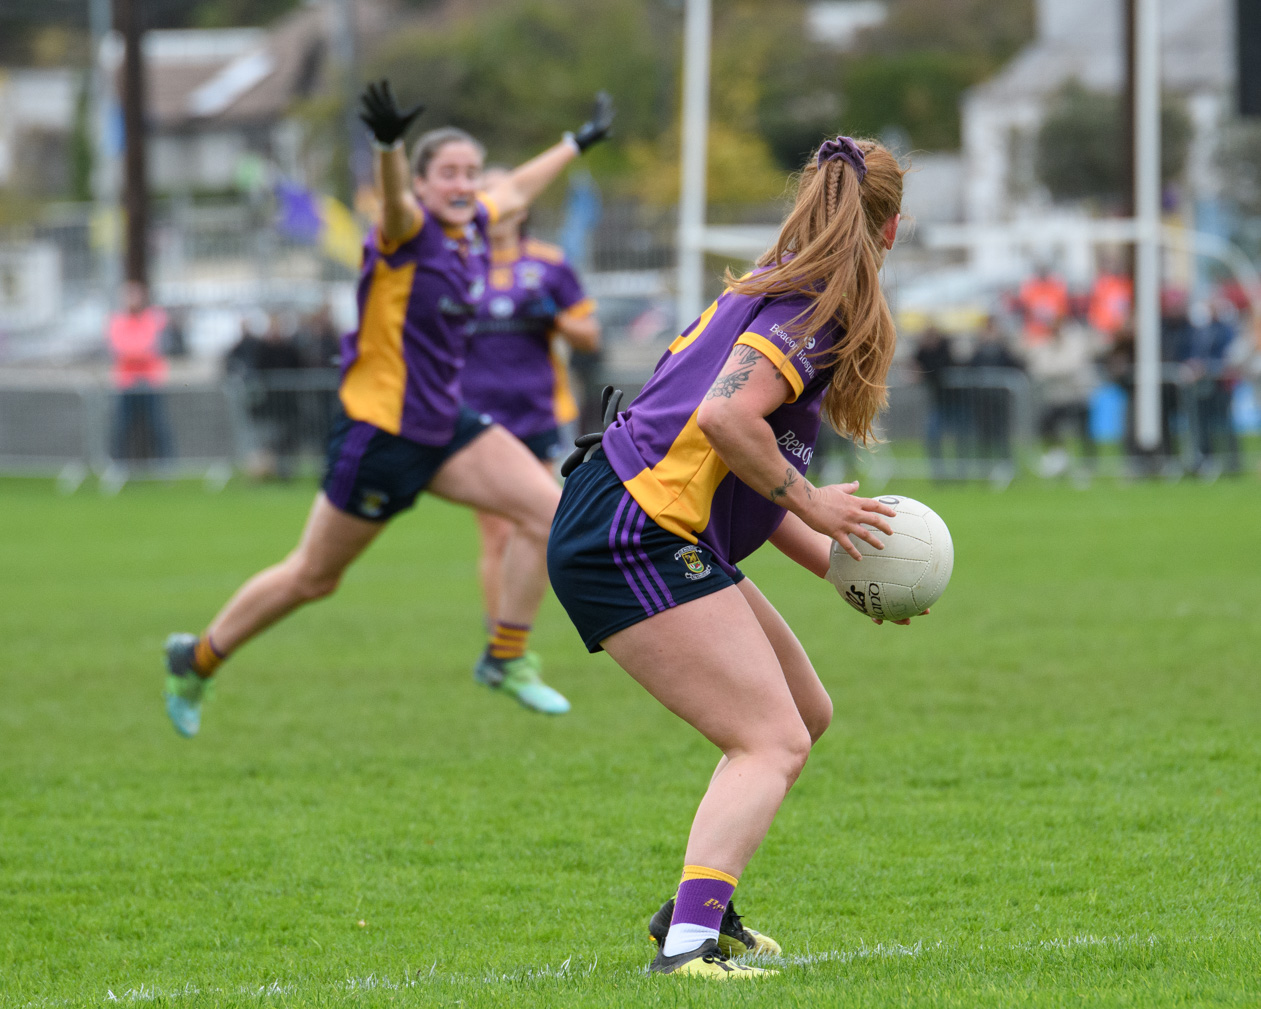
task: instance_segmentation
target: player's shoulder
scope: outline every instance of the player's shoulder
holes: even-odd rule
[[[560,247],[534,238],[526,238],[523,247],[523,254],[528,258],[555,265],[563,264],[565,260],[564,252]]]

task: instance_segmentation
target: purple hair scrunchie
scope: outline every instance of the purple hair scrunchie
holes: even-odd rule
[[[822,169],[825,164],[839,158],[847,162],[855,171],[860,184],[864,179],[867,172],[864,155],[862,151],[851,137],[838,135],[834,140],[827,140],[819,148],[817,156],[817,168]]]

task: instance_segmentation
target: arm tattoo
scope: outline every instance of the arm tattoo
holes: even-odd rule
[[[718,398],[730,398],[747,384],[753,370],[763,356],[760,352],[746,345],[737,345],[729,356],[726,366],[727,370],[720,374],[704,397],[706,401]]]
[[[747,384],[751,374],[752,365],[720,375],[715,381],[704,397],[706,401],[718,398],[730,398]]]
[[[798,473],[791,467],[787,467],[785,473],[785,479],[783,483],[770,491],[769,498],[770,502],[776,502],[778,499],[786,496],[790,488],[798,482]]]

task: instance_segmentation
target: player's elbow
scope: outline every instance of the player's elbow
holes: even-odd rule
[[[601,330],[599,325],[593,318],[569,323],[562,331],[566,341],[576,351],[589,354],[597,352],[600,348],[601,342]]]
[[[723,447],[731,444],[740,437],[741,432],[747,429],[749,417],[728,398],[716,397],[703,401],[697,412],[697,424],[709,443],[721,452]]]

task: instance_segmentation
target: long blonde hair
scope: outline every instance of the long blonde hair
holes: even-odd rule
[[[871,440],[874,420],[887,403],[886,380],[896,341],[895,325],[878,280],[885,252],[883,228],[901,209],[903,171],[896,158],[875,140],[862,139],[855,142],[865,158],[866,172],[861,181],[855,166],[839,156],[818,166],[815,151],[799,176],[794,207],[781,228],[776,245],[758,260],[757,266],[770,268],[737,279],[729,270],[725,279],[732,291],[753,296],[803,294],[814,303],[794,321],[792,333],[802,345],[828,324],[841,324],[846,332],[822,358],[822,366],[832,368],[830,384],[823,398],[822,412],[834,429],[864,444]]]

